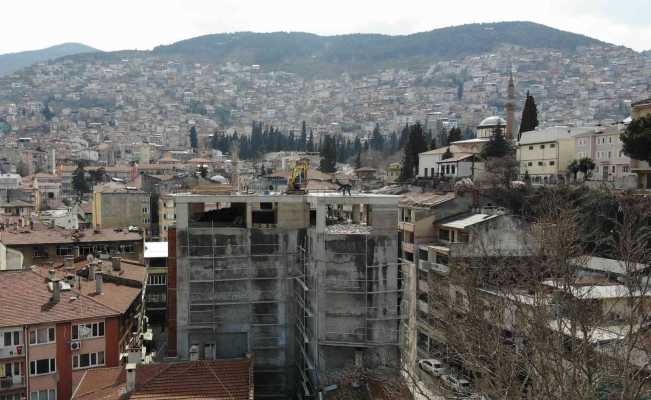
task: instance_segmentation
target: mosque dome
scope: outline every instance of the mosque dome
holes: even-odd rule
[[[492,116],[486,118],[480,122],[479,126],[477,127],[478,129],[487,128],[493,128],[499,125],[503,126],[501,127],[506,127],[507,121],[502,118],[498,116]]]

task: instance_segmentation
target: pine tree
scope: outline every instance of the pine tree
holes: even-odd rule
[[[403,162],[401,172],[401,180],[408,180],[413,178],[418,173],[419,163],[419,154],[428,150],[424,132],[421,124],[418,122],[411,127],[410,126],[408,140],[404,147],[403,158]]]
[[[522,114],[520,127],[518,135],[518,140],[520,140],[522,135],[524,132],[533,131],[539,124],[537,113],[537,108],[534,97],[527,92],[525,103]]]
[[[398,145],[399,149],[403,149],[406,145],[409,139],[409,127],[408,123],[406,123],[402,130],[399,138]]]
[[[460,129],[460,128],[452,128],[448,133],[448,144],[458,141],[464,140],[463,139],[462,133]]]
[[[309,152],[313,152],[315,151],[314,140],[314,135],[312,129],[310,129],[309,137],[306,146],[306,151]]]
[[[306,151],[307,149],[307,135],[306,122],[302,120],[301,130],[301,134],[299,140],[298,146],[300,151]]]
[[[361,168],[362,165],[361,160],[361,146],[356,155],[355,162],[355,168],[357,169]]]
[[[392,154],[396,153],[399,149],[398,138],[396,133],[397,132],[393,131],[390,137],[389,144],[389,153]]]
[[[375,151],[382,152],[384,151],[384,138],[380,131],[379,124],[376,123],[375,127],[372,133],[371,138],[370,148]]]
[[[495,129],[493,134],[482,150],[481,157],[486,160],[493,158],[500,158],[513,155],[514,149],[512,145],[506,139],[503,133],[502,127],[499,124]]]
[[[73,189],[77,195],[78,201],[80,201],[84,194],[89,192],[90,188],[87,180],[85,174],[84,164],[82,162],[78,162],[76,170],[73,172],[72,181],[72,185]]]
[[[196,152],[198,145],[198,136],[197,131],[195,126],[192,126],[190,129],[190,140],[191,148],[192,148],[194,152]]]
[[[329,135],[325,135],[321,146],[320,153],[321,157],[320,164],[320,171],[328,173],[336,172],[336,161],[337,157],[336,152],[336,145],[335,138]]]

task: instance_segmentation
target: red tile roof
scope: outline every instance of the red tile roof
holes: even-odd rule
[[[100,318],[119,315],[120,312],[97,300],[92,297],[83,294],[79,295],[70,290],[60,292],[60,300],[56,303],[51,302],[52,292],[48,289],[47,277],[32,269],[16,271],[4,271],[0,272],[0,320],[0,327],[4,327],[57,322],[81,319]]]
[[[126,373],[123,367],[90,369],[85,372],[75,390],[72,399],[77,400],[116,400],[120,399],[143,400],[181,400],[200,399],[223,400],[253,400],[252,358],[204,361],[167,363],[144,365],[139,365],[136,370],[136,387],[133,392],[126,394]]]
[[[12,231],[6,230],[0,232],[0,242],[8,246],[17,245],[46,244],[60,244],[75,243],[75,231],[73,230],[58,228],[50,228],[36,225],[34,230],[26,229]],[[133,232],[129,232],[125,230],[119,231],[112,229],[102,229],[97,232],[90,230],[79,230],[77,235],[79,243],[105,242],[118,241],[133,241],[142,240],[142,236],[138,233]]]
[[[137,376],[147,372],[147,368],[155,367],[146,365],[138,367],[136,371],[136,390],[127,397],[133,400],[172,400],[201,399],[224,400],[252,400],[253,386],[251,370],[252,366],[252,359],[240,359],[172,363],[143,383]]]

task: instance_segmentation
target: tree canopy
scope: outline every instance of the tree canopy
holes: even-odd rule
[[[418,154],[427,151],[428,147],[428,143],[426,141],[424,131],[419,121],[415,124],[408,128],[408,139],[403,150],[403,160],[400,179],[403,180],[413,179],[417,175],[419,168],[419,158]]]
[[[521,122],[519,131],[518,136],[518,140],[520,140],[522,133],[535,130],[535,128],[539,125],[537,108],[534,97],[527,92],[525,103],[522,113]]]
[[[481,157],[486,160],[493,158],[501,158],[507,156],[513,155],[514,149],[511,143],[504,136],[502,128],[498,125],[495,129],[494,134],[490,138],[482,150]]]
[[[620,138],[623,143],[623,152],[628,156],[634,159],[644,161],[651,162],[651,116],[646,116],[644,117],[634,119],[620,136]]]

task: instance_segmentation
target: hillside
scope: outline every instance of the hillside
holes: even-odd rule
[[[38,62],[49,60],[76,54],[94,52],[100,51],[86,45],[79,43],[65,43],[43,49],[13,53],[0,54],[0,76],[8,74]]]
[[[155,48],[152,52],[159,55],[179,56],[202,62],[214,62],[235,61],[248,64],[308,66],[325,65],[353,66],[358,65],[394,64],[417,58],[454,58],[469,55],[485,53],[507,44],[531,48],[544,48],[571,51],[581,46],[607,45],[595,39],[530,22],[502,22],[498,23],[472,24],[438,29],[432,31],[400,36],[393,36],[374,34],[356,34],[333,36],[321,36],[307,33],[293,32],[256,33],[246,32],[206,35]]]

